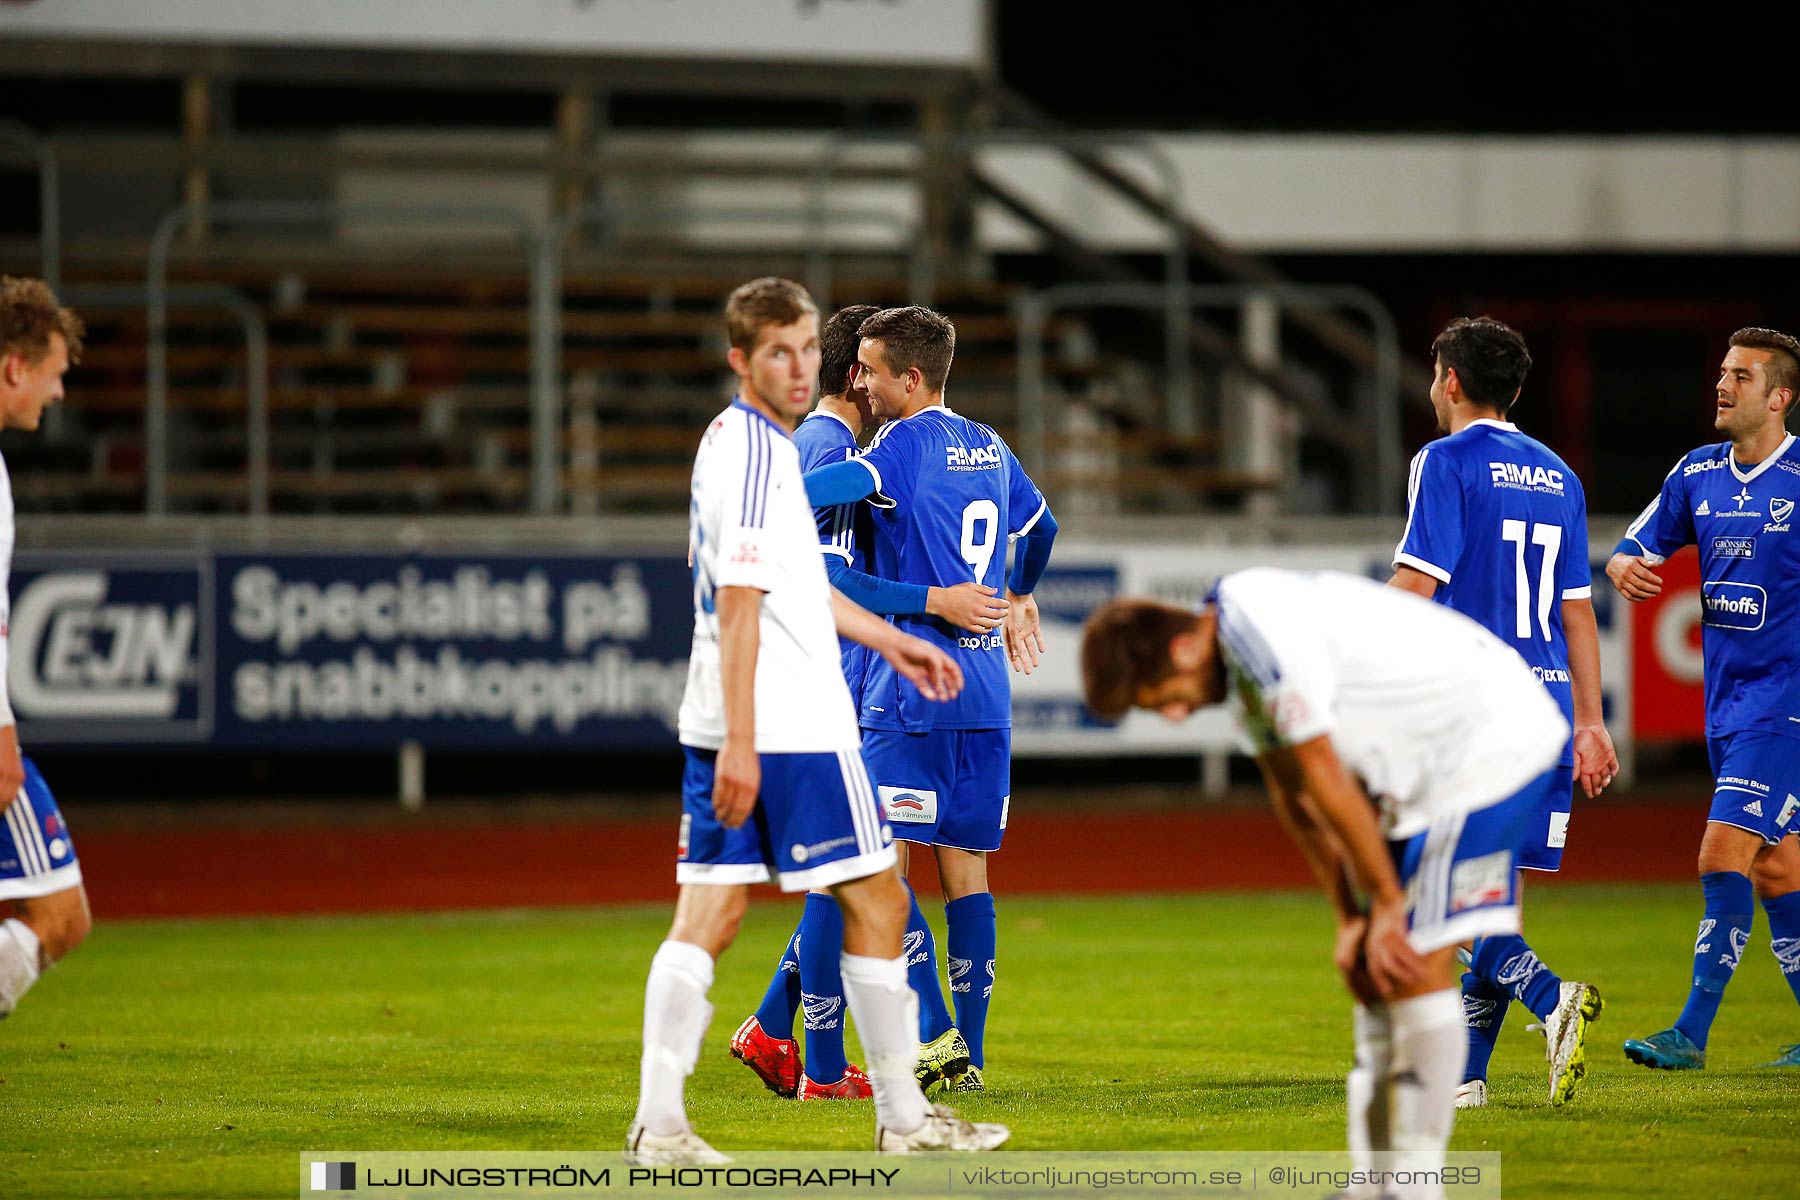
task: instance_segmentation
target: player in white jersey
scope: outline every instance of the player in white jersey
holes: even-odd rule
[[[1082,667],[1088,705],[1105,718],[1139,707],[1178,721],[1228,699],[1262,771],[1278,815],[1308,859],[1338,917],[1335,959],[1355,1000],[1356,1066],[1347,1079],[1350,1149],[1360,1163],[1420,1172],[1442,1166],[1467,1047],[1454,953],[1462,940],[1518,932],[1515,854],[1543,790],[1551,785],[1570,728],[1553,700],[1514,651],[1467,617],[1412,595],[1346,575],[1255,569],[1222,578],[1198,613],[1147,601],[1114,599],[1091,616],[1083,636]],[[1443,1196],[1440,1185],[1380,1194]]]
[[[10,573],[15,534],[12,490],[4,462],[0,460],[0,818],[0,911],[13,910],[0,925],[0,1017],[6,1017],[43,971],[80,943],[91,929],[90,912],[72,839],[44,779],[30,760],[23,758],[6,687]],[[0,427],[35,432],[45,408],[63,398],[63,376],[81,351],[82,323],[39,279],[0,278]]]
[[[969,1124],[947,1108],[929,1106],[915,1078],[917,1005],[901,952],[908,902],[865,767],[833,629],[873,649],[931,700],[950,699],[961,687],[960,672],[947,654],[867,613],[829,588],[790,430],[811,403],[819,366],[817,309],[800,285],[770,277],[735,290],[726,308],[730,363],[739,383],[739,396],[708,427],[696,457],[691,491],[689,548],[694,578],[695,632],[678,731],[686,759],[675,922],[651,965],[646,994],[639,1105],[626,1145],[628,1158],[642,1164],[716,1163],[723,1160],[688,1125],[683,1092],[713,1010],[707,1001],[715,960],[732,942],[746,906],[748,885],[776,876],[785,891],[828,886],[843,912],[842,978],[849,1007],[862,1035],[876,1107],[876,1149],[891,1152],[992,1149],[1009,1135],[1004,1126]]]

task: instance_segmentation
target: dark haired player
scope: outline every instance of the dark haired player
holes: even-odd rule
[[[10,479],[0,459],[0,819],[0,912],[10,912],[0,924],[0,1018],[7,1016],[42,973],[81,942],[91,929],[91,916],[74,845],[49,787],[33,762],[22,756],[6,685],[8,586],[14,540],[14,512]],[[0,276],[0,427],[35,432],[47,407],[63,398],[63,375],[80,356],[84,327],[78,316],[61,305],[43,280]]]
[[[784,950],[761,1005],[735,1032],[730,1050],[779,1095],[802,1099],[866,1099],[872,1094],[864,1071],[846,1060],[844,1045],[845,1003],[838,964],[843,918],[828,890],[817,889],[807,894],[800,922]],[[989,633],[1004,621],[1006,605],[993,588],[968,580],[947,588],[880,579],[868,573],[873,536],[869,506],[859,503],[816,509],[815,516],[827,573],[833,587],[877,615],[930,614],[977,635]],[[842,308],[825,323],[820,336],[820,401],[793,434],[802,472],[848,459],[860,449],[859,439],[874,424],[856,364],[861,324],[879,310],[868,304]],[[910,974],[922,963],[931,966],[930,992],[922,998],[922,1026],[932,1013],[946,1010],[935,976],[936,955],[929,928],[908,888],[911,907],[903,948]],[[853,702],[859,709],[868,653],[864,646],[840,636],[840,659]],[[797,1014],[803,1016],[806,1046],[803,1062],[791,1032]],[[934,1071],[966,1069],[966,1054],[961,1061],[935,1064]]]
[[[1630,526],[1606,569],[1619,594],[1637,603],[1661,592],[1661,579],[1651,569],[1684,545],[1697,545],[1702,573],[1704,691],[1709,758],[1717,781],[1697,863],[1705,906],[1695,946],[1690,994],[1672,1028],[1623,1044],[1628,1059],[1653,1069],[1703,1068],[1710,1027],[1752,932],[1756,896],[1769,917],[1772,949],[1789,986],[1800,1000],[1800,845],[1790,835],[1800,831],[1800,707],[1800,546],[1791,521],[1800,492],[1800,453],[1785,426],[1800,391],[1800,341],[1771,329],[1747,328],[1732,334],[1715,389],[1715,426],[1728,440],[1692,451],[1675,464],[1656,497]],[[1767,1066],[1800,1068],[1800,1045],[1785,1045]]]
[[[1143,708],[1175,721],[1227,700],[1261,767],[1275,810],[1308,859],[1337,915],[1336,962],[1355,1001],[1355,1067],[1347,1079],[1348,1136],[1355,1167],[1414,1172],[1419,1185],[1386,1191],[1358,1186],[1346,1195],[1444,1196],[1441,1174],[1467,1042],[1454,965],[1459,942],[1518,932],[1515,853],[1570,732],[1561,712],[1516,653],[1476,623],[1442,606],[1348,575],[1253,568],[1221,579],[1198,613],[1143,600],[1113,599],[1094,613],[1083,630],[1082,675],[1088,706],[1104,718]],[[1397,1158],[1376,1164],[1377,1151]]]
[[[1042,646],[1033,591],[1048,561],[1056,527],[1042,495],[998,433],[947,408],[942,399],[955,349],[955,327],[931,309],[915,306],[881,311],[863,322],[858,360],[873,414],[885,423],[865,451],[848,462],[811,472],[806,485],[815,506],[872,498],[876,575],[916,585],[959,577],[995,589],[1006,579],[1008,608],[1002,632],[969,634],[936,617],[896,617],[895,623],[953,655],[968,684],[956,702],[927,708],[906,692],[894,672],[871,661],[860,710],[864,750],[897,840],[933,846],[946,901],[947,951],[956,1022],[930,1008],[937,985],[935,962],[909,966],[909,975],[923,999],[919,1075],[945,1077],[951,1090],[980,1090],[984,1085],[984,1034],[995,973],[996,920],[985,857],[1001,847],[1010,799],[1011,704],[1006,659],[1019,671],[1035,668]],[[1010,575],[1005,561],[1013,541],[1020,543]]]
[[[1561,865],[1576,778],[1591,799],[1609,783],[1618,765],[1602,714],[1598,635],[1592,606],[1586,508],[1581,482],[1556,454],[1506,419],[1532,363],[1522,335],[1497,319],[1483,317],[1453,321],[1433,342],[1435,373],[1431,399],[1443,437],[1420,450],[1411,463],[1408,524],[1394,555],[1393,585],[1439,602],[1470,617],[1519,652],[1559,705],[1575,731],[1518,854],[1521,869],[1555,872]],[[1588,1023],[1602,1011],[1594,985],[1559,979],[1517,932],[1475,942],[1462,988],[1470,1045],[1458,1107],[1485,1106],[1487,1067],[1509,1004],[1516,997],[1544,1024],[1551,1104],[1566,1104],[1585,1072],[1584,1040]]]

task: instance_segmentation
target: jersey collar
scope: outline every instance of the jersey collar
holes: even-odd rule
[[[1728,449],[1727,460],[1734,477],[1740,482],[1746,484],[1755,480],[1785,454],[1796,440],[1795,434],[1789,433],[1775,451],[1747,472],[1741,469],[1735,457],[1735,447]]]
[[[815,410],[810,412],[803,418],[803,422],[817,418],[826,418],[838,421],[848,431],[854,436],[855,432],[841,416],[833,412],[822,410]]]
[[[1469,422],[1465,429],[1477,426],[1485,426],[1508,432],[1517,432],[1519,427],[1514,423],[1493,418],[1476,418]]]
[[[734,394],[730,406],[744,411],[754,418],[760,420],[769,425],[783,436],[791,438],[790,432],[779,425],[753,406],[742,400],[741,396]]]

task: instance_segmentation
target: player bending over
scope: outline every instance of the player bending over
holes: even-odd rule
[[[1570,731],[1557,706],[1515,652],[1472,621],[1439,605],[1347,575],[1254,569],[1224,577],[1197,613],[1145,600],[1114,599],[1091,616],[1083,635],[1082,670],[1087,702],[1097,714],[1114,719],[1135,707],[1183,721],[1201,707],[1228,702],[1252,747],[1279,817],[1308,859],[1338,917],[1335,960],[1354,999],[1355,1065],[1347,1080],[1350,1150],[1365,1167],[1374,1152],[1392,1152],[1394,1170],[1429,1171],[1442,1167],[1468,1043],[1454,957],[1458,942],[1518,933],[1516,850],[1544,791],[1560,777],[1554,768]],[[1443,1196],[1440,1185],[1387,1195]]]

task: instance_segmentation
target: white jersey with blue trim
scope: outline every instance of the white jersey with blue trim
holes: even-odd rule
[[[1557,763],[1570,730],[1556,703],[1512,649],[1464,615],[1401,590],[1346,574],[1255,568],[1224,577],[1212,593],[1231,711],[1256,754],[1329,736],[1338,755],[1380,806],[1382,830],[1388,838],[1408,838],[1442,816],[1483,808],[1508,798]]]
[[[762,592],[755,683],[755,748],[760,753],[809,753],[856,749],[860,741],[851,700],[841,670],[828,582],[793,443],[785,431],[738,399],[709,424],[696,456],[690,492],[690,540],[695,620],[688,678],[678,721],[680,743],[702,749],[719,749],[725,735],[716,593],[722,587],[748,587]]]
[[[1701,568],[1702,642],[1707,735],[1714,738],[1740,732],[1767,732],[1800,739],[1800,636],[1796,636],[1796,612],[1800,610],[1800,535],[1793,532],[1795,509],[1800,499],[1800,444],[1790,433],[1770,456],[1749,469],[1738,464],[1730,441],[1701,447],[1684,456],[1670,471],[1659,492],[1630,527],[1615,551],[1639,555],[1655,566],[1687,544],[1698,546]]]

